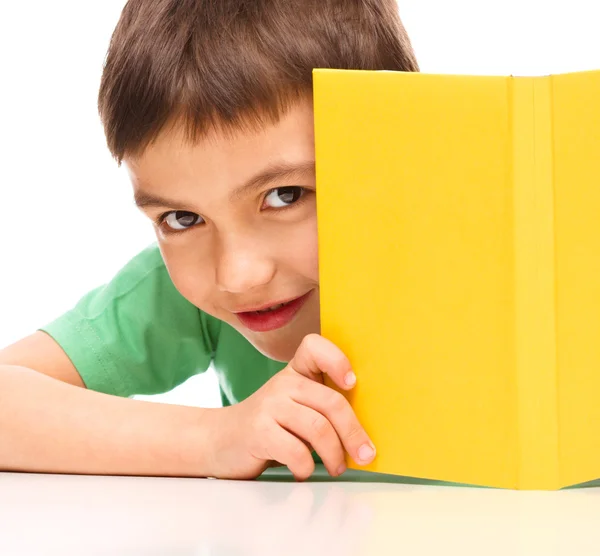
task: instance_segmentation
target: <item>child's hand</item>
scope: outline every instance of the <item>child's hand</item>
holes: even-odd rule
[[[375,456],[374,448],[344,395],[322,384],[324,372],[340,387],[347,390],[353,387],[355,379],[348,360],[338,347],[321,336],[313,334],[305,337],[291,362],[252,396],[240,403],[217,411],[218,416],[214,428],[215,439],[213,444],[212,475],[219,478],[246,479],[257,477],[268,467],[276,462],[287,466],[298,480],[304,480],[314,472],[314,463],[309,448],[313,447],[323,461],[330,475],[337,476],[344,472],[344,448],[358,464],[368,464]]]

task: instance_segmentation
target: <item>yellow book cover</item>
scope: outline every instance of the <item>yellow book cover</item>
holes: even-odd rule
[[[600,101],[600,71],[533,77],[471,76],[396,72],[314,70],[314,90],[322,334],[346,352],[359,379],[356,388],[347,396],[377,448],[377,458],[366,470],[406,476],[504,488],[552,490],[600,478]]]

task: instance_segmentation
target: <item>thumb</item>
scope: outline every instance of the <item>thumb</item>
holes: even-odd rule
[[[338,387],[347,390],[351,389],[356,382],[356,377],[353,372],[349,360],[345,355],[335,344],[319,335],[312,334],[305,337],[288,366],[298,373],[303,375],[312,380],[323,383],[323,374],[327,374]]]

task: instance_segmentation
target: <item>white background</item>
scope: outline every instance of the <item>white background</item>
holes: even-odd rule
[[[96,109],[96,98],[105,51],[125,0],[31,0],[27,2],[0,0],[0,347],[15,341],[68,310],[85,292],[109,280],[122,265],[154,239],[151,226],[133,206],[130,187],[123,169],[119,170],[106,149]],[[600,68],[600,41],[598,30],[600,3],[596,0],[500,0],[399,0],[400,12],[424,72],[531,75]],[[197,405],[218,404],[215,376],[210,374],[192,379],[168,395],[154,399]]]

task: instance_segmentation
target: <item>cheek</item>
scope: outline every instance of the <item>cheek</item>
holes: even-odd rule
[[[286,251],[288,259],[296,272],[315,282],[318,282],[318,238],[316,220],[312,220],[305,225],[298,228],[289,247]]]
[[[173,246],[160,243],[160,249],[172,282],[181,295],[197,307],[211,314],[215,312],[211,304],[214,278],[214,272],[209,264],[202,264],[194,254],[195,250],[180,246]]]

